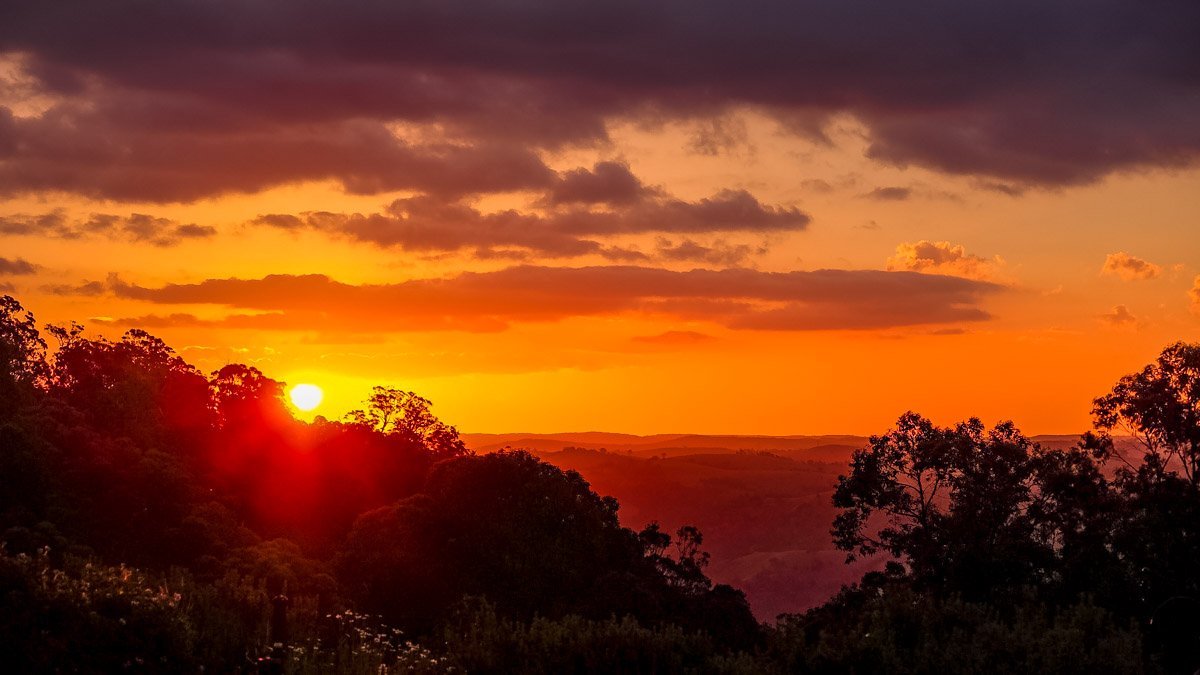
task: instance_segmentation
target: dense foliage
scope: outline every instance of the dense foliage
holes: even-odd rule
[[[1098,663],[1074,657],[1051,667],[999,654],[997,663],[1024,663],[1031,669],[1128,672],[1143,669],[1192,673],[1200,664],[1200,481],[1195,470],[1200,460],[1200,345],[1179,344],[1169,346],[1153,364],[1123,379],[1095,404],[1096,432],[1085,435],[1076,447],[1062,451],[1039,448],[1006,422],[987,431],[977,419],[944,429],[911,412],[853,457],[850,474],[840,478],[833,500],[842,509],[833,526],[835,541],[850,557],[883,553],[893,559],[885,572],[868,576],[862,587],[791,623],[822,634],[909,633],[899,654],[919,662],[929,640],[945,641],[947,629],[934,623],[915,626],[898,618],[867,630],[871,616],[898,610],[895,594],[911,594],[934,615],[962,612],[963,603],[989,624],[998,616],[1014,645],[1026,641],[1021,632],[1043,620],[1041,633],[1060,636],[1052,645],[1064,659],[1087,635],[1123,650]],[[1056,626],[1074,623],[1089,616],[1090,628],[1061,631]],[[993,653],[971,633],[963,638],[979,653]],[[1031,659],[1043,648],[1029,643],[1020,653]],[[914,672],[940,670],[930,662]]]
[[[582,478],[517,451],[477,457],[467,451],[455,430],[432,415],[430,402],[412,393],[381,386],[344,421],[298,422],[283,404],[284,385],[250,366],[232,363],[207,376],[183,360],[163,340],[134,329],[117,341],[87,337],[80,326],[46,327],[58,348],[50,351],[31,313],[6,296],[0,304],[0,588],[4,601],[0,640],[8,663],[28,664],[28,670],[187,670],[203,664],[221,670],[250,667],[256,658],[282,658],[295,673],[329,664],[346,640],[322,635],[321,617],[355,617],[352,608],[370,612],[390,636],[437,637],[465,597],[485,598],[504,621],[630,620],[642,630],[701,635],[711,653],[751,647],[762,637],[740,591],[708,581],[698,532],[688,528],[674,539],[653,526],[640,533],[618,524],[616,500],[596,495]],[[418,665],[432,672],[453,665],[442,655],[371,638],[336,666],[345,670]],[[62,646],[77,643],[87,652],[66,661]]]
[[[805,673],[1194,672],[1200,659],[1200,345],[1177,344],[1095,402],[1095,429],[1072,448],[1042,449],[1008,422],[989,429],[976,419],[945,428],[911,412],[857,453],[834,487],[833,542],[850,557],[872,561],[877,569],[815,609],[760,627],[739,590],[710,581],[701,532],[687,526],[670,535],[653,523],[638,532],[620,525],[616,500],[596,494],[582,476],[517,450],[474,456],[418,395],[382,386],[343,421],[298,422],[283,403],[284,385],[250,366],[232,363],[206,376],[146,331],[131,330],[118,341],[87,337],[78,325],[43,329],[16,300],[0,296],[0,663],[19,672],[271,672],[800,672]]]

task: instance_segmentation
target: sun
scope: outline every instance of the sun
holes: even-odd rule
[[[319,406],[323,398],[323,392],[321,388],[313,384],[297,384],[290,389],[289,395],[291,401],[296,408],[302,411],[310,411]]]

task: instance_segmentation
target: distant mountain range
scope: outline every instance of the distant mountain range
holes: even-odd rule
[[[869,442],[867,436],[849,435],[791,435],[785,436],[745,435],[670,434],[638,435],[593,431],[589,432],[535,433],[467,433],[461,435],[467,446],[479,453],[493,452],[508,447],[539,452],[554,452],[572,447],[623,453],[642,458],[657,457],[672,457],[705,453],[724,454],[742,451],[767,452],[799,461],[847,462],[853,450],[863,447]],[[1079,440],[1079,435],[1040,435],[1031,438],[1047,447],[1064,447],[1072,445]]]
[[[868,437],[852,435],[795,435],[791,436],[666,434],[644,436],[603,432],[462,434],[465,444],[480,454],[507,448],[526,449],[560,468],[577,470],[599,494],[615,496],[621,505],[620,518],[624,525],[638,529],[655,520],[670,532],[684,524],[696,524],[704,534],[704,547],[713,555],[708,572],[714,580],[744,589],[753,609],[761,620],[773,620],[778,613],[802,611],[821,602],[881,562],[868,560],[846,566],[844,554],[834,549],[829,531],[836,512],[830,500],[839,474],[845,473],[853,450],[866,446]],[[1047,447],[1068,447],[1078,442],[1078,435],[1043,435],[1032,439]]]

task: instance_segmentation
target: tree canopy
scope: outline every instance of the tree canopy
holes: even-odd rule
[[[1004,613],[1089,605],[1113,632],[1126,620],[1144,628],[1150,666],[1170,672],[1192,672],[1200,663],[1200,490],[1196,479],[1200,448],[1200,345],[1173,344],[1141,371],[1121,378],[1110,392],[1094,400],[1095,432],[1086,433],[1073,448],[1039,448],[1007,421],[989,430],[975,419],[945,429],[914,413],[906,413],[888,433],[870,438],[869,447],[854,453],[849,473],[840,478],[832,500],[840,511],[833,524],[834,542],[850,556],[882,556],[891,560],[883,572],[869,573],[857,587],[794,624],[850,630],[846,622],[903,589],[918,591],[934,612],[946,603],[967,600]]]

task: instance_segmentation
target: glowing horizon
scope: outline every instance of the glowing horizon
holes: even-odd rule
[[[13,294],[45,324],[81,320],[89,333],[115,337],[135,326],[160,336],[205,372],[243,361],[284,382],[318,382],[326,394],[318,413],[331,418],[358,407],[374,385],[396,386],[433,400],[438,416],[464,431],[796,434],[879,433],[910,408],[946,425],[975,415],[990,423],[1011,418],[1027,433],[1077,433],[1089,428],[1091,401],[1173,341],[1200,341],[1200,141],[1193,132],[1200,100],[1172,74],[1192,47],[1170,28],[1187,20],[1167,13],[1135,28],[1104,7],[1080,22],[1069,3],[1045,3],[1036,9],[1048,39],[1032,42],[1001,7],[956,5],[903,17],[795,2],[752,12],[722,3],[663,26],[654,40],[636,27],[662,23],[649,5],[509,13],[478,1],[433,10],[372,5],[263,11],[180,2],[184,33],[122,8],[20,13],[20,43],[0,43],[0,291]],[[429,25],[437,51],[368,27]],[[1006,69],[985,53],[963,53],[954,37],[983,29]],[[564,49],[562,40],[598,24],[612,30]]]

